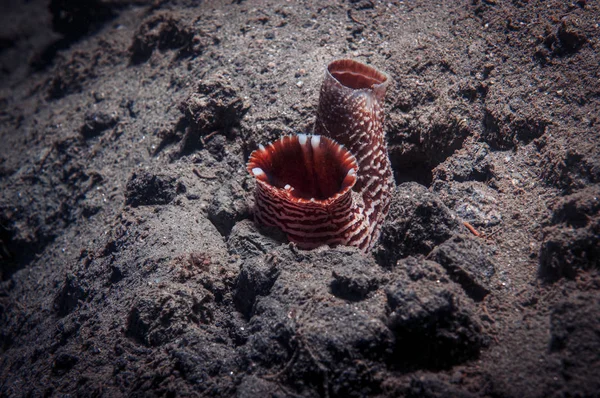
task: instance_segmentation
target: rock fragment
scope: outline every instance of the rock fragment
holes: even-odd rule
[[[600,381],[597,376],[600,369],[600,365],[598,361],[598,354],[600,350],[600,297],[597,290],[587,292],[578,292],[554,305],[550,318],[550,331],[551,337],[549,350],[557,359],[555,363],[559,365],[559,373],[565,380],[563,387],[565,395],[573,394],[573,396],[592,396],[600,390]]]
[[[208,209],[208,218],[215,226],[222,236],[228,236],[236,222],[241,220],[250,216],[248,207],[245,198],[245,191],[237,181],[233,180],[220,187],[215,194],[211,203]]]
[[[119,119],[118,115],[115,113],[97,112],[93,112],[86,115],[83,126],[82,126],[80,131],[83,137],[87,139],[93,138],[99,135],[103,132],[113,127],[118,123]]]
[[[158,205],[168,204],[174,199],[177,194],[185,192],[186,188],[182,183],[177,181],[177,177],[173,175],[157,171],[140,169],[132,174],[127,182],[125,195],[126,199],[126,204],[135,207],[139,206]]]
[[[444,267],[453,281],[461,285],[467,294],[473,299],[480,302],[491,291],[490,281],[495,272],[495,266],[492,260],[492,251],[488,249],[477,240],[465,235],[461,235],[451,238],[434,249],[427,258],[438,263]]]
[[[379,263],[387,267],[394,266],[397,261],[408,256],[420,254],[427,255],[436,246],[449,239],[452,235],[466,231],[456,214],[446,207],[439,197],[420,184],[410,182],[399,185],[392,199],[389,213],[386,221],[383,226],[379,244],[374,250]]]
[[[539,276],[547,281],[555,281],[561,277],[574,278],[580,270],[585,270],[595,268],[600,268],[600,185],[593,185],[576,193],[562,198],[555,204],[552,217],[549,221],[550,225],[544,229],[544,240],[540,249]]]
[[[260,230],[252,220],[242,220],[236,224],[232,229],[227,242],[228,250],[230,254],[238,255],[242,259],[246,259],[263,254],[286,242],[286,238],[281,231],[276,231],[275,237],[268,236]],[[276,240],[277,234],[279,235]]]
[[[395,335],[395,345],[393,359],[397,366],[404,369],[424,368],[435,369],[448,368],[463,361],[478,357],[480,348],[487,342],[476,319],[473,303],[458,285],[450,281],[444,269],[435,262],[410,257],[399,262],[397,279],[385,288],[390,313],[387,324]]]

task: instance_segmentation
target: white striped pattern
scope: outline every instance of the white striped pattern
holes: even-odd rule
[[[388,211],[394,184],[385,139],[382,103],[390,80],[388,76],[367,65],[351,60],[338,60],[330,64],[321,88],[315,131],[316,135],[285,136],[265,148],[261,145],[258,150],[253,152],[248,163],[248,170],[257,179],[255,217],[262,224],[278,227],[285,232],[290,240],[302,248],[309,249],[325,244],[335,245],[340,244],[356,246],[365,251],[370,250],[377,241],[382,224]],[[287,172],[280,173],[270,169],[275,164],[283,168],[291,166],[297,162],[292,153],[301,159],[300,173],[306,173],[307,181],[330,181],[332,173],[339,169],[344,170],[342,188],[326,198],[304,198],[291,181],[278,181],[282,175],[290,178]],[[341,163],[330,170],[321,166],[330,154]],[[299,147],[298,153],[293,151],[294,145]],[[276,160],[277,155],[286,159]]]

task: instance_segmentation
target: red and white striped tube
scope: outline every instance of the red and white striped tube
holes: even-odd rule
[[[266,147],[261,146],[251,154],[247,169],[257,180],[255,217],[259,223],[281,228],[291,241],[306,249],[314,248],[323,244],[335,245],[339,244],[356,246],[365,251],[371,249],[378,239],[382,224],[388,211],[394,184],[383,128],[384,118],[382,103],[390,80],[386,74],[359,62],[345,59],[332,62],[328,67],[321,89],[315,131],[318,135],[285,136]]]

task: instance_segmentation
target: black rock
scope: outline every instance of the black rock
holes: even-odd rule
[[[294,392],[304,392],[306,396],[321,396],[324,383],[331,383],[332,395],[349,397],[364,396],[377,392],[381,381],[377,379],[376,372],[391,355],[393,346],[393,335],[385,324],[385,300],[383,296],[368,296],[363,300],[350,302],[332,295],[330,289],[332,272],[346,266],[352,269],[371,267],[374,278],[381,279],[384,272],[377,267],[372,258],[364,255],[358,249],[341,247],[334,249],[324,248],[311,251],[301,251],[282,246],[263,256],[278,273],[277,279],[264,295],[257,295],[250,317],[247,344],[241,349],[247,361],[269,369],[270,373],[278,375],[276,380],[287,380],[294,388]],[[262,275],[273,274],[274,270],[263,267]],[[251,261],[261,261],[259,257]]]
[[[258,295],[264,296],[268,294],[271,288],[279,275],[279,271],[272,262],[267,261],[262,257],[257,257],[243,264],[239,275],[237,281],[234,293],[234,301],[239,311],[247,317],[250,317],[252,308]]]
[[[469,359],[478,357],[480,348],[484,345],[485,339],[481,332],[481,328],[476,319],[473,304],[458,285],[450,281],[444,269],[437,263],[425,260],[419,260],[411,257],[401,261],[395,270],[398,274],[397,279],[388,285],[386,289],[389,311],[388,325],[396,337],[394,360],[396,365],[403,369],[427,368],[432,369],[445,369]]]
[[[390,267],[395,265],[398,260],[413,255],[421,254],[426,255],[436,246],[447,240],[454,234],[466,231],[456,214],[446,207],[439,197],[420,184],[410,182],[399,185],[394,194],[387,219],[383,226],[380,240],[378,245],[374,250],[378,262],[383,266]]]
[[[208,218],[215,226],[222,236],[228,236],[236,222],[249,217],[249,210],[245,198],[245,191],[237,181],[233,180],[221,187],[215,194],[208,209]]]
[[[131,309],[127,320],[126,331],[127,336],[133,338],[140,343],[150,346],[157,346],[169,342],[182,334],[193,325],[204,322],[212,316],[208,305],[214,298],[208,291],[202,290],[191,291],[183,287],[173,292],[161,291],[152,296],[142,295],[136,301]]]
[[[130,50],[132,64],[140,64],[147,61],[155,50],[179,49],[179,55],[183,55],[192,49],[194,33],[185,21],[171,14],[163,13],[162,14],[152,15],[144,20],[135,33]]]
[[[220,139],[212,144],[205,141],[203,137],[218,132],[224,136],[230,138],[235,135],[235,131],[239,128],[240,122],[250,107],[249,103],[243,98],[239,89],[231,84],[230,80],[221,73],[217,73],[202,80],[199,84],[196,92],[191,93],[189,97],[180,104],[180,110],[183,114],[188,126],[180,144],[179,155],[189,154],[206,146],[218,158],[224,156],[223,147],[225,140]]]
[[[271,250],[280,245],[288,240],[280,230],[273,234],[267,234],[263,233],[263,228],[259,229],[253,221],[249,220],[242,220],[236,224],[232,229],[227,242],[228,249],[230,254],[237,255],[242,259],[246,259],[266,253]],[[279,237],[276,239],[272,236]]]
[[[559,371],[566,382],[563,393],[565,395],[580,396],[594,396],[600,389],[600,380],[597,376],[600,372],[600,365],[598,358],[600,351],[600,296],[597,290],[586,292],[579,292],[564,300],[559,302],[553,307],[550,319],[550,351],[557,359],[555,363],[560,365]]]
[[[163,205],[171,202],[177,194],[185,192],[187,188],[180,182],[178,182],[175,176],[158,172],[149,171],[142,169],[133,173],[127,182],[125,195],[126,199],[126,204],[134,207],[148,205]]]
[[[494,176],[494,168],[490,156],[490,148],[485,142],[477,142],[470,147],[456,152],[454,155],[438,166],[433,171],[434,180],[453,181],[461,182],[470,181],[486,181],[490,179]]]
[[[550,282],[555,281],[562,277],[574,279],[579,270],[586,270],[594,268],[600,268],[600,185],[594,185],[579,192],[560,199],[554,207],[553,214],[549,222],[549,226],[544,229],[544,239],[540,251],[539,276],[543,279]]]
[[[332,271],[333,280],[330,282],[331,292],[338,297],[351,301],[359,301],[364,299],[371,292],[375,290],[380,286],[382,279],[380,272],[377,272],[365,262],[363,263],[354,262],[347,264],[340,265]]]
[[[86,115],[83,125],[80,130],[83,137],[87,139],[95,137],[99,135],[103,132],[113,127],[118,123],[119,119],[118,115],[114,114],[110,114],[103,112],[96,112]]]
[[[444,267],[453,281],[460,284],[468,295],[473,299],[480,302],[490,291],[490,281],[495,272],[495,266],[492,260],[492,255],[491,251],[477,240],[468,236],[460,235],[452,238],[438,246],[431,252],[427,258],[438,263]]]

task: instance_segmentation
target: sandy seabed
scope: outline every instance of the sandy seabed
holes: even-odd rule
[[[598,397],[600,389],[600,66],[600,4],[595,1],[296,1],[89,0],[5,0],[0,21],[0,396],[76,396],[401,397]],[[380,241],[370,254],[346,247],[299,250],[276,231],[259,228],[251,221],[254,183],[244,167],[251,151],[285,134],[312,131],[320,87],[328,62],[340,58],[354,58],[388,73],[393,80],[385,104],[388,146],[397,187]]]

